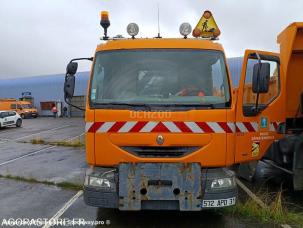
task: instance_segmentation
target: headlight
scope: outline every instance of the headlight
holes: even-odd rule
[[[108,179],[96,177],[89,177],[89,185],[91,186],[105,188],[111,188],[111,183]]]
[[[94,169],[96,170],[90,169],[88,169],[85,176],[85,180],[84,185],[90,187],[88,186],[95,187],[105,189],[112,191],[116,189],[116,185],[114,177],[115,177],[114,172],[116,170],[110,169],[112,170],[98,169]]]
[[[211,189],[218,189],[234,187],[235,185],[235,183],[234,178],[221,178],[219,179],[214,179],[211,184]]]

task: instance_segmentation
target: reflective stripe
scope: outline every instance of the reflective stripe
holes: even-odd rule
[[[240,132],[244,132],[244,133],[249,131],[247,129],[244,124],[245,123],[239,122],[236,123],[237,131]]]
[[[91,127],[94,123],[92,122],[86,122],[85,128],[85,132],[88,132]]]
[[[184,122],[176,121],[177,122],[169,121],[160,122],[156,121],[118,121],[116,122],[87,122],[85,127],[85,131],[89,133],[96,133],[94,132],[103,133],[111,132],[114,133],[122,133],[137,132],[146,133],[153,132],[157,132],[184,133],[232,133],[239,132],[243,133],[252,132],[259,132],[259,126],[257,122],[236,122],[238,123],[230,122],[194,122],[188,121]],[[278,127],[278,122],[271,122],[269,128],[270,131],[276,131]]]
[[[137,121],[133,121],[129,122],[126,122],[126,124],[124,124],[124,126],[119,129],[121,130],[117,131],[122,133],[123,132],[128,132],[136,125]]]
[[[142,132],[151,132],[153,129],[158,123],[159,122],[149,121],[151,122],[147,122],[147,124],[139,131]]]
[[[173,133],[180,132],[182,131],[174,124],[176,123],[170,122],[163,122],[164,125],[168,128],[170,132],[175,132]]]
[[[210,128],[212,128],[213,131],[217,133],[225,133],[225,130],[216,122],[209,122],[208,124]]]
[[[104,133],[108,131],[115,123],[116,122],[106,122],[96,131],[99,132]]]
[[[204,133],[204,131],[194,122],[185,122],[186,126],[191,129],[192,132],[195,133]]]
[[[227,124],[233,134],[234,133],[236,132],[236,128],[235,123],[232,122],[228,122]]]

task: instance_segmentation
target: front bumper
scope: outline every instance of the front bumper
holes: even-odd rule
[[[135,164],[121,163],[117,169],[103,168],[97,168],[88,171],[84,187],[84,199],[87,205],[103,208],[118,208],[121,210],[169,210],[192,211],[199,211],[204,209],[217,208],[233,205],[235,203],[237,195],[237,189],[235,183],[232,186],[220,189],[215,189],[211,188],[212,183],[215,179],[222,178],[230,178],[234,181],[234,173],[224,168],[202,169],[198,163],[185,164],[181,163],[139,163]],[[98,176],[106,179],[108,186],[98,187],[89,185],[88,176]]]
[[[23,113],[25,118],[29,118],[34,117],[34,118],[38,117],[38,113],[34,112],[26,112],[24,113]]]
[[[31,116],[35,118],[38,117],[38,113],[37,112],[33,112],[32,111]]]

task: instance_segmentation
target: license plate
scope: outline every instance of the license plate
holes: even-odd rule
[[[203,200],[202,203],[202,207],[205,208],[211,208],[224,207],[228,206],[235,205],[236,199],[237,198],[233,197],[231,198],[226,199],[210,200]]]

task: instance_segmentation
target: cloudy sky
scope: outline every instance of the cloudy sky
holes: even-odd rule
[[[183,22],[189,22],[194,28],[204,10],[208,9],[212,11],[221,30],[220,42],[224,46],[227,57],[241,56],[246,48],[278,51],[276,37],[289,23],[296,21],[303,21],[303,0],[244,0],[167,0],[163,1],[157,0],[52,0],[0,0],[0,79],[50,74],[63,73],[67,63],[71,58],[92,56],[102,34],[99,22],[99,12],[107,9],[110,13],[111,26],[108,31],[110,35],[121,34],[126,37],[126,27],[129,22],[136,22],[140,28],[139,36],[146,37],[154,37],[157,33],[157,2],[160,6],[160,16],[161,36],[166,37],[179,37],[179,25]],[[80,64],[80,70],[89,70],[89,64]]]

